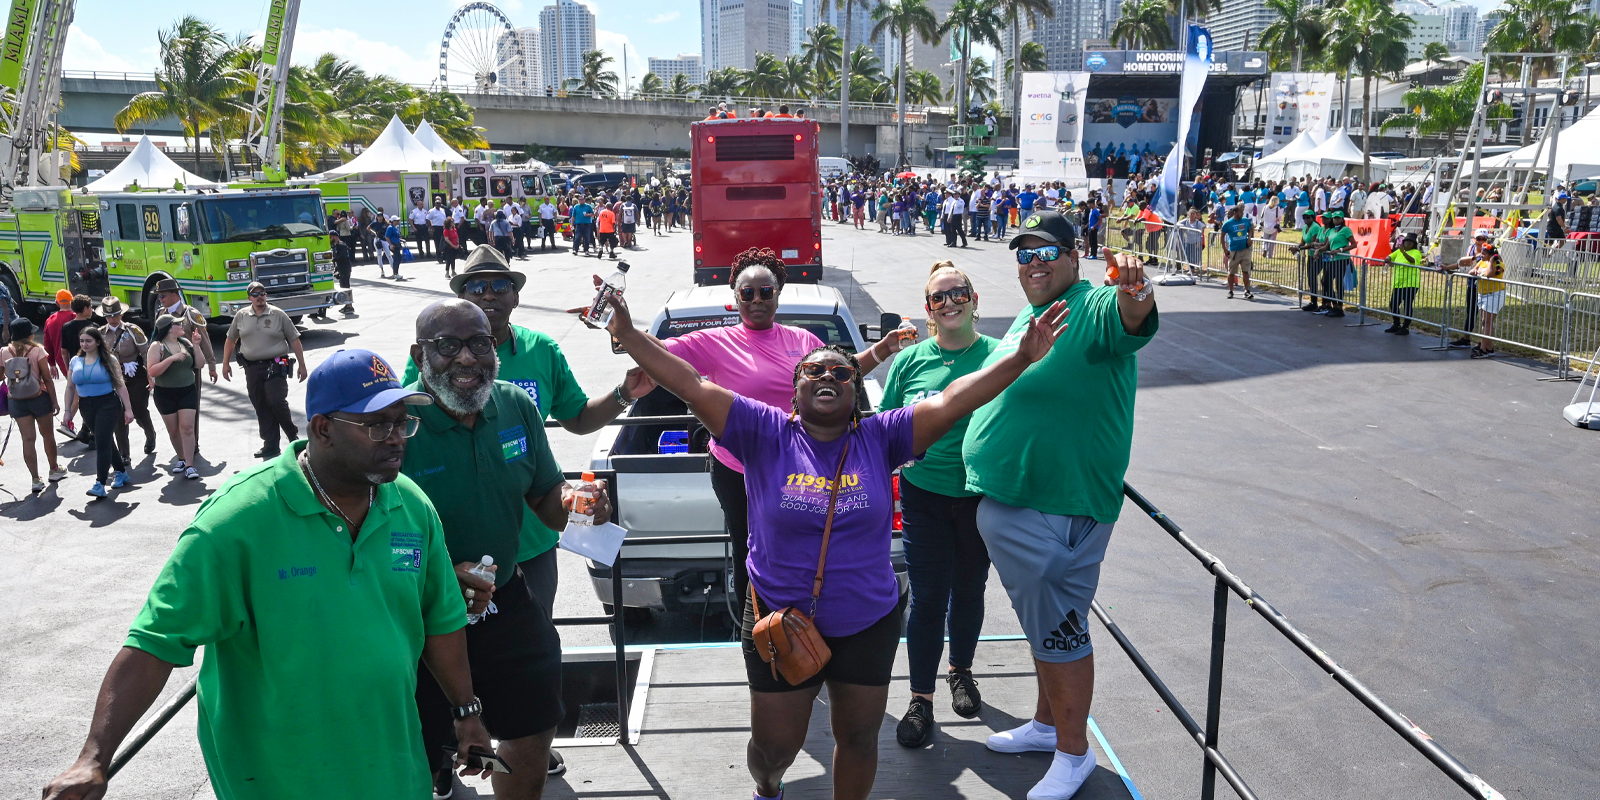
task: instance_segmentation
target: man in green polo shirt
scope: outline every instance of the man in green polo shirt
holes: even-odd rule
[[[1322,236],[1325,259],[1322,272],[1322,295],[1324,299],[1324,309],[1318,313],[1331,318],[1344,317],[1342,299],[1345,289],[1346,271],[1351,268],[1350,252],[1354,249],[1356,243],[1353,230],[1345,223],[1344,214],[1338,210],[1324,215],[1329,223]]]
[[[196,647],[207,647],[198,683],[199,739],[215,795],[223,800],[341,797],[428,798],[430,779],[413,696],[421,658],[435,686],[446,686],[461,750],[490,748],[469,674],[465,608],[450,564],[439,519],[418,486],[399,474],[408,436],[417,424],[407,412],[429,401],[427,394],[401,389],[388,364],[370,351],[348,350],[335,353],[311,375],[307,394],[308,441],[294,443],[288,453],[236,475],[208,498],[181,536],[103,682],[87,740],[77,761],[43,790],[46,800],[99,797],[106,789],[105,771],[122,739],[156,699],[174,666],[191,666]]]
[[[498,366],[488,319],[476,305],[458,298],[430,304],[418,318],[411,356],[420,368],[421,381],[411,386],[427,391],[436,404],[420,409],[421,426],[408,447],[402,471],[416,482],[434,504],[443,525],[445,540],[476,621],[466,629],[474,685],[486,708],[484,722],[513,772],[493,775],[495,797],[511,800],[537,800],[543,792],[556,725],[562,718],[560,640],[547,610],[531,596],[525,577],[515,564],[523,518],[530,508],[549,529],[566,526],[571,495],[545,438],[542,414],[526,391],[496,378]],[[426,751],[435,759],[435,795],[446,796],[452,791],[449,771],[436,754],[450,742],[449,703],[438,685],[423,674],[418,681],[417,699]],[[496,576],[493,585],[466,574],[486,556],[492,557]],[[609,506],[602,503],[595,513],[601,523],[609,517]]]
[[[1105,550],[1122,505],[1123,477],[1129,462],[1138,371],[1137,354],[1159,328],[1152,286],[1135,257],[1105,249],[1106,261],[1119,269],[1118,282],[1095,287],[1081,277],[1075,227],[1056,210],[1031,216],[1010,245],[1017,254],[1019,282],[1031,307],[1024,308],[984,364],[991,364],[1015,351],[1031,320],[1060,300],[1070,308],[1067,327],[1049,353],[991,402],[973,413],[963,446],[967,490],[984,495],[977,511],[977,526],[1032,649],[1041,693],[1033,719],[1018,728],[990,735],[987,745],[998,752],[1053,751],[1054,759],[1043,779],[1027,795],[1032,800],[1067,800],[1094,770],[1095,759],[1088,747],[1086,723],[1093,692],[1093,660],[1087,621]]]
[[[1305,281],[1304,285],[1310,301],[1300,310],[1315,313],[1321,310],[1318,293],[1323,256],[1320,248],[1323,240],[1324,229],[1317,221],[1316,213],[1308,208],[1303,212],[1304,224],[1301,233],[1301,242],[1290,247],[1291,252],[1306,253],[1304,257],[1305,269]]]

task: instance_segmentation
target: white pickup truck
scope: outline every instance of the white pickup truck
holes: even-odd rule
[[[699,423],[668,425],[621,426],[614,438],[600,437],[591,456],[590,470],[615,470],[616,521],[632,538],[717,535],[726,533],[723,513],[712,487],[706,446],[710,435]],[[630,545],[625,542],[620,555],[625,613],[636,621],[650,609],[714,615],[725,608],[732,581],[732,547],[726,544]],[[813,332],[824,344],[837,344],[856,353],[900,322],[897,315],[884,314],[877,325],[857,325],[837,288],[811,284],[790,284],[784,287],[776,321]],[[740,324],[725,287],[703,286],[672,293],[647,330],[661,340],[706,328]],[[685,403],[659,387],[634,405],[629,417],[657,417],[687,414]],[[610,614],[612,594],[611,568],[591,560],[586,566],[597,596]],[[882,397],[882,386],[877,380],[868,377],[857,396],[863,410],[871,410]],[[896,573],[905,589],[904,561],[896,510],[891,553]],[[674,441],[686,438],[688,452],[675,452]],[[898,508],[898,477],[894,498]]]

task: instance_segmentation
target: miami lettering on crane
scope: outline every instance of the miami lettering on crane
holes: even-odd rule
[[[276,66],[280,55],[286,8],[286,4],[280,0],[276,0],[270,6],[269,15],[263,37],[263,45],[261,53],[261,60],[263,64]]]
[[[38,6],[38,0],[13,0],[6,21],[6,30],[3,43],[0,47],[0,84],[16,92],[20,88],[23,63],[28,53],[30,36]]]

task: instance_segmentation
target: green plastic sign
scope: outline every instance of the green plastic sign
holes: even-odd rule
[[[38,0],[13,0],[6,21],[5,37],[0,47],[0,84],[16,92],[20,91],[22,67],[28,53],[30,35],[38,6]]]

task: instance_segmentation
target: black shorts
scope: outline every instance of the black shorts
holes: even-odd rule
[[[561,646],[558,633],[541,604],[535,602],[520,568],[509,581],[494,592],[493,600],[498,612],[466,628],[466,641],[474,691],[483,703],[482,721],[492,737],[502,741],[527,737],[552,729],[563,719],[561,676]],[[443,747],[455,745],[451,705],[424,663],[419,663],[416,697],[427,755],[434,770],[444,765]]]
[[[8,398],[7,403],[11,418],[19,419],[31,417],[47,419],[54,415],[54,407],[49,394],[42,391],[33,397],[25,399]]]
[[[598,243],[603,246],[608,245],[615,246],[618,241],[616,233],[605,233],[603,232],[598,234]]]
[[[619,223],[619,228],[621,233],[631,234],[636,232],[636,223]]]
[[[772,666],[762,660],[755,648],[752,636],[755,618],[749,603],[745,603],[741,641],[749,687],[753,692],[772,693],[794,691],[818,686],[826,681],[863,686],[886,686],[890,683],[893,664],[903,630],[903,618],[908,596],[902,593],[896,606],[892,611],[862,631],[846,636],[822,638],[831,652],[831,658],[818,674],[799,685],[791,685],[780,674],[774,678]],[[761,615],[771,612],[757,595]]]
[[[197,383],[182,387],[170,387],[156,386],[152,395],[158,413],[164,416],[176,414],[180,410],[185,409],[198,411],[199,393]]]

